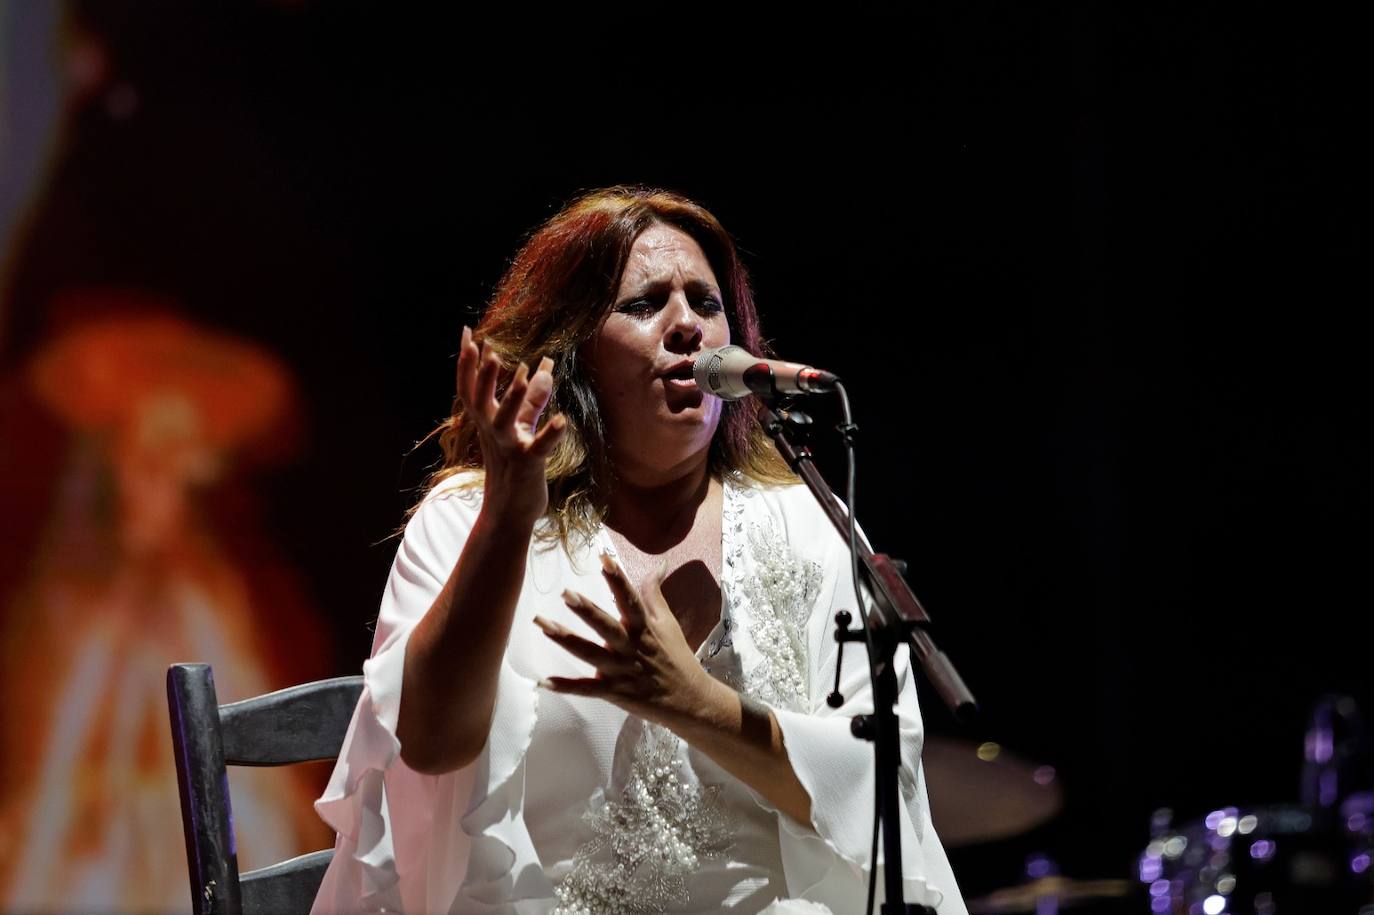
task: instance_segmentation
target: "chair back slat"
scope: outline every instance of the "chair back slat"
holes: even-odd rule
[[[362,689],[362,676],[352,676],[304,684],[222,706],[219,715],[225,762],[231,765],[270,766],[333,758],[337,755]]]
[[[267,867],[247,872],[240,877],[244,911],[251,913],[309,913],[333,854],[331,849],[304,855]]]
[[[218,707],[212,670],[207,664],[180,664],[170,667],[167,678],[168,701],[194,912],[198,915],[238,915],[242,912],[231,810],[224,757],[218,724]]]
[[[181,803],[194,915],[308,915],[332,855],[332,850],[320,851],[239,875],[226,765],[271,766],[337,757],[363,686],[363,677],[355,676],[304,684],[222,706],[218,705],[212,671],[207,664],[175,664],[168,669],[167,684],[171,725]]]

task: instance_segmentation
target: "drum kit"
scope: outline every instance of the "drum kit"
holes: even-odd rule
[[[1159,915],[1374,915],[1374,784],[1370,784],[1371,747],[1355,704],[1348,697],[1330,696],[1317,703],[1306,738],[1301,803],[1215,809],[1198,819],[1175,823],[1172,810],[1157,810],[1150,824],[1148,844],[1139,855],[1131,879],[1073,880],[1060,876],[1050,858],[1035,854],[1026,859],[1026,882],[967,900],[972,915],[1025,912],[1046,915],[1060,910],[1130,912]],[[945,845],[956,849],[1021,835],[1057,816],[1064,801],[1054,768],[1026,761],[997,745],[930,736],[922,755],[930,794],[932,819]]]

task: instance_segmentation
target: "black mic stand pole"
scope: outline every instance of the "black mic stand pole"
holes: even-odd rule
[[[893,662],[898,645],[905,643],[944,702],[960,720],[967,721],[976,710],[976,701],[945,654],[935,645],[929,633],[930,618],[901,575],[892,559],[884,554],[875,554],[861,538],[856,544],[861,574],[873,600],[867,623],[874,650],[870,657],[876,689],[873,716],[856,716],[851,727],[856,737],[874,741],[885,868],[883,915],[915,915],[928,909],[904,903],[900,825],[900,734],[894,706],[899,696]],[[787,437],[786,411],[776,406],[776,398],[761,394],[760,422],[790,468],[802,478],[847,544],[849,528],[849,515],[819,473],[805,444],[796,449]],[[847,613],[837,614],[837,642],[866,641],[864,629],[849,630]]]

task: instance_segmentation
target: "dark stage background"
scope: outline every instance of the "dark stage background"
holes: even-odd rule
[[[400,7],[246,2],[221,5],[79,4],[76,22],[109,51],[108,77],[72,108],[63,141],[9,252],[0,340],[4,371],[15,371],[60,320],[58,294],[73,287],[133,287],[165,296],[201,324],[256,341],[288,364],[301,390],[302,433],[294,457],[258,480],[256,506],[330,627],[331,673],[358,670],[403,513],[438,450],[409,450],[448,410],[458,329],[474,317],[524,233],[580,189],[622,182],[661,184],[702,200],[736,235],[753,273],[767,333],[780,355],[830,368],[847,378],[861,429],[858,511],[877,547],[910,560],[910,580],[938,623],[942,643],[986,708],[983,736],[1057,770],[1067,803],[1058,818],[1027,836],[952,852],[967,896],[1018,881],[1026,853],[1047,850],[1072,877],[1129,877],[1158,806],[1189,820],[1219,806],[1296,800],[1308,710],[1327,691],[1373,699],[1365,629],[1370,417],[1362,299],[1368,173],[1355,98],[1356,28],[1314,13],[1236,14],[1220,8],[1110,15],[1084,7],[800,18],[747,29],[718,11],[684,11],[680,17],[485,21]],[[13,583],[36,544],[41,495],[55,478],[36,472],[10,501],[5,565]],[[931,734],[961,733],[927,690],[922,702]],[[841,467],[833,442],[818,447],[832,481]]]

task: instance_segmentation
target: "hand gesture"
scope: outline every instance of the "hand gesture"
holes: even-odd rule
[[[563,601],[605,641],[600,645],[572,633],[558,623],[536,616],[534,621],[552,641],[596,668],[598,674],[592,678],[548,678],[540,684],[556,692],[602,698],[638,716],[673,729],[698,717],[719,698],[716,694],[721,684],[703,670],[662,593],[666,564],[636,591],[619,565],[603,553],[603,570],[621,614],[618,620],[581,594],[565,590]]]
[[[467,418],[475,425],[485,471],[484,510],[488,508],[505,521],[532,524],[547,510],[546,459],[563,435],[567,423],[561,414],[551,417],[542,430],[538,429],[539,418],[549,402],[553,387],[552,360],[544,356],[532,376],[525,364],[519,364],[502,398],[494,396],[501,363],[495,352],[473,342],[471,329],[464,326],[457,368],[457,394]]]

